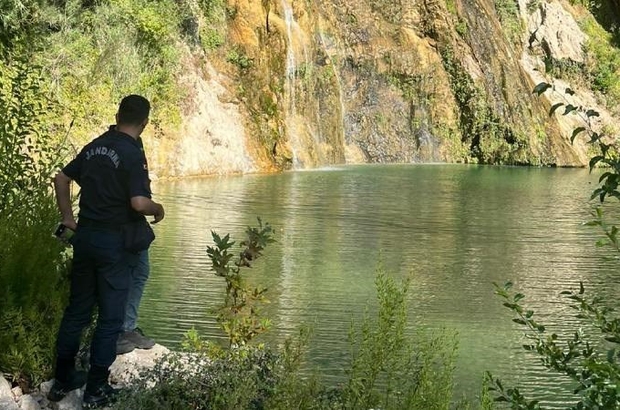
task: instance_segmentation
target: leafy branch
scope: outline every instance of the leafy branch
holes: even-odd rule
[[[568,97],[576,94],[571,88],[565,88],[564,93],[558,92],[553,84],[545,82],[541,82],[534,88],[533,92],[540,96],[550,90],[554,91],[564,100],[553,104],[549,111],[550,116],[563,107],[562,115],[577,115],[582,122],[581,126],[574,128],[570,138],[571,144],[580,134],[585,134],[588,138],[588,143],[598,147],[598,153],[591,158],[589,162],[589,167],[591,172],[596,166],[603,166],[609,169],[608,171],[603,173],[599,179],[600,187],[594,190],[591,196],[591,200],[598,197],[602,204],[607,196],[609,196],[620,199],[620,193],[617,188],[620,182],[620,159],[618,147],[616,143],[616,139],[606,135],[602,132],[595,131],[594,126],[593,119],[600,117],[600,113],[593,109],[581,106],[576,106],[570,103]]]
[[[616,346],[620,341],[620,319],[612,317],[613,309],[604,305],[601,297],[586,298],[584,286],[580,283],[579,292],[569,291],[560,292],[571,302],[569,306],[577,312],[575,316],[581,321],[588,323],[601,333],[601,343],[595,343],[580,330],[574,332],[573,336],[561,342],[556,332],[549,334],[544,326],[535,321],[533,310],[526,309],[521,303],[525,295],[511,292],[512,283],[508,282],[502,287],[495,284],[497,295],[504,299],[503,305],[514,313],[514,323],[525,327],[526,337],[532,342],[522,345],[524,349],[538,355],[544,367],[564,375],[578,384],[572,393],[579,396],[579,400],[571,409],[575,410],[590,409],[620,409],[620,376],[619,353]],[[595,110],[571,104],[567,97],[576,93],[567,87],[563,93],[558,93],[564,101],[554,103],[549,110],[550,117],[563,108],[562,115],[577,115],[582,124],[573,130],[570,140],[574,143],[575,138],[583,133],[588,137],[588,143],[596,147],[598,151],[589,161],[590,173],[596,166],[603,166],[607,170],[599,177],[599,186],[592,192],[591,199],[597,198],[602,204],[607,196],[620,199],[618,184],[620,180],[620,160],[615,139],[594,130],[593,120],[601,115]],[[541,408],[537,400],[528,401],[517,388],[505,388],[500,381],[487,372],[486,379],[489,389],[498,393],[494,401],[510,403],[512,409],[536,410]],[[599,205],[594,212],[595,219],[587,223],[588,226],[599,226],[607,237],[598,241],[596,246],[609,246],[620,252],[620,245],[617,239],[618,227],[605,223],[602,210]],[[550,90],[556,91],[555,86],[542,81],[532,91],[539,96]],[[614,345],[606,351],[603,340]]]
[[[259,304],[268,302],[265,296],[267,288],[249,286],[242,273],[244,268],[251,268],[254,261],[261,256],[263,251],[268,244],[275,242],[273,238],[273,228],[267,223],[263,224],[260,218],[258,218],[258,227],[247,227],[245,239],[240,243],[241,250],[237,255],[231,250],[236,243],[231,240],[229,234],[223,237],[212,231],[215,246],[207,246],[207,253],[212,263],[212,267],[216,275],[224,278],[226,282],[226,295],[224,303],[217,311],[217,321],[228,336],[230,345],[245,345],[255,337],[270,328],[270,321],[260,317]]]
[[[534,320],[534,311],[527,309],[519,302],[524,298],[524,294],[511,292],[512,283],[508,282],[502,287],[495,284],[497,295],[504,299],[503,305],[514,313],[513,322],[526,327],[526,337],[533,342],[523,345],[524,349],[535,353],[539,356],[544,367],[565,375],[578,384],[572,393],[581,397],[571,410],[594,409],[614,409],[620,407],[620,354],[615,344],[620,343],[620,319],[611,316],[615,310],[604,305],[602,298],[596,297],[589,299],[585,297],[585,288],[581,282],[579,292],[569,291],[560,292],[571,302],[569,306],[577,312],[575,317],[592,325],[599,330],[603,339],[615,346],[602,353],[581,330],[575,331],[572,337],[562,341],[556,333],[549,334],[544,326]],[[490,390],[499,393],[494,401],[511,403],[513,409],[541,409],[537,400],[529,401],[515,388],[505,388],[499,379],[494,379],[487,371],[487,381],[491,382]]]

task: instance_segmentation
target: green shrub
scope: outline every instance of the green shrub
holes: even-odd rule
[[[521,21],[518,2],[515,0],[494,0],[495,8],[503,30],[507,37],[515,44],[519,44],[521,36],[523,32],[523,24]]]
[[[523,345],[524,349],[538,355],[544,367],[566,377],[575,384],[569,390],[575,397],[576,402],[570,409],[615,409],[620,408],[620,331],[620,320],[600,296],[586,297],[583,283],[578,291],[564,291],[560,293],[568,299],[569,306],[576,311],[575,316],[580,324],[578,328],[559,332],[572,336],[564,337],[549,332],[544,325],[534,319],[535,312],[522,304],[525,294],[511,292],[512,283],[508,282],[502,288],[496,284],[496,292],[504,301],[503,305],[513,312],[513,321],[526,329],[526,335],[531,342]],[[564,115],[574,115],[584,124],[574,129],[571,138],[571,142],[581,134],[585,134],[596,151],[589,164],[591,172],[598,166],[603,166],[605,171],[599,179],[599,186],[593,191],[591,199],[597,198],[602,204],[606,198],[620,198],[619,184],[620,180],[620,157],[615,138],[611,138],[592,129],[592,119],[600,115],[597,111],[583,107],[577,107],[570,104],[564,94],[575,95],[572,89],[564,89],[564,93],[559,95],[564,100],[551,105],[550,116],[559,111]],[[500,379],[495,379],[489,372],[486,377],[491,389],[496,392],[495,400],[508,403],[512,409],[540,409],[539,400],[529,400],[517,387],[505,388]],[[600,227],[606,237],[597,242],[597,246],[609,246],[616,252],[620,252],[619,229],[614,225],[607,224],[603,217],[603,212],[599,205],[594,212],[595,219],[586,224]],[[534,87],[534,93],[541,95],[550,90],[557,91],[552,84],[543,82]],[[598,330],[599,336],[588,333]]]
[[[67,296],[66,271],[67,256],[63,251],[64,247],[51,236],[59,215],[50,188],[50,177],[60,159],[57,143],[45,123],[46,116],[54,108],[52,103],[47,101],[40,70],[15,55],[10,63],[0,62],[0,111],[6,114],[0,117],[0,225],[0,335],[0,371],[7,374],[25,388],[50,376],[52,366],[55,336]]]
[[[511,292],[512,283],[508,283],[502,287],[496,285],[496,293],[505,300],[504,305],[514,313],[513,321],[525,327],[527,338],[533,342],[523,345],[524,349],[538,355],[544,367],[566,377],[576,383],[576,388],[569,388],[578,400],[570,409],[620,409],[620,352],[616,347],[620,342],[620,318],[612,316],[613,310],[604,304],[600,297],[589,298],[585,296],[585,289],[581,283],[579,292],[567,291],[560,293],[568,298],[570,307],[576,311],[575,317],[584,325],[592,326],[600,332],[599,338],[586,333],[581,326],[568,334],[572,336],[563,338],[555,333],[549,333],[544,325],[534,320],[534,311],[528,309],[520,303],[526,295]],[[501,382],[488,373],[487,377],[491,385],[491,389],[497,393],[496,400],[510,403],[513,409],[541,409],[537,400],[529,400],[516,388],[505,388]],[[599,344],[597,338],[614,344],[607,349],[604,344]]]
[[[359,329],[352,330],[350,337],[352,355],[347,373],[349,379],[337,387],[326,386],[304,366],[309,331],[302,328],[298,336],[286,340],[282,346],[275,350],[265,346],[239,345],[224,350],[202,340],[195,331],[189,332],[183,345],[187,348],[199,350],[194,353],[174,353],[157,364],[153,370],[146,372],[115,408],[120,409],[261,409],[279,410],[298,409],[356,409],[378,407],[385,409],[449,409],[451,404],[453,362],[456,346],[453,336],[445,332],[433,333],[418,331],[413,336],[406,334],[407,315],[406,300],[408,281],[400,285],[380,271],[376,280],[379,307],[376,317],[367,314]]]
[[[258,347],[245,346],[229,350],[225,356],[213,358],[197,353],[191,355],[172,353],[157,364],[153,370],[143,374],[140,380],[114,408],[131,410],[150,409],[260,409],[274,381],[274,372],[278,359],[271,351]],[[153,385],[153,389],[146,387]]]
[[[44,122],[45,117],[53,108],[46,98],[47,94],[41,76],[41,69],[31,65],[25,56],[16,56],[13,60],[7,63],[0,61],[0,112],[4,113],[0,121],[0,191],[0,212],[12,213],[17,207],[35,207],[39,198],[49,192],[49,177],[59,160],[58,148],[54,144],[54,140]]]
[[[222,0],[198,0],[198,4],[208,21],[221,18],[225,11],[225,2]]]
[[[234,48],[228,52],[227,61],[237,66],[239,70],[243,71],[247,71],[249,69],[253,66],[253,60],[249,57],[246,54],[241,48]]]
[[[0,370],[22,386],[35,385],[51,377],[54,354],[55,338],[68,296],[67,255],[58,241],[52,237],[52,232],[58,219],[58,213],[54,199],[49,196],[29,201],[33,209],[21,208],[10,215],[0,214],[0,259],[0,355]]]
[[[224,304],[216,311],[218,322],[227,335],[231,346],[245,345],[252,341],[255,337],[264,332],[270,327],[270,320],[261,317],[260,306],[266,302],[265,296],[266,288],[252,287],[247,284],[242,269],[250,268],[257,258],[259,258],[267,245],[274,242],[272,228],[268,223],[263,226],[262,221],[258,218],[258,228],[248,227],[245,232],[245,239],[240,243],[241,251],[236,255],[230,252],[236,242],[230,240],[230,235],[222,237],[212,231],[212,236],[215,246],[208,246],[207,252],[215,274],[225,279],[226,283],[226,294]]]
[[[208,27],[201,31],[201,36],[200,36],[202,47],[206,50],[213,50],[223,45],[225,41],[224,35],[219,31]]]
[[[433,333],[419,329],[412,335],[406,334],[407,316],[406,298],[409,287],[409,281],[404,281],[400,286],[391,278],[382,272],[378,272],[375,282],[379,306],[376,320],[367,314],[359,330],[351,329],[350,342],[352,349],[351,363],[348,370],[348,380],[343,393],[345,408],[352,409],[370,408],[393,409],[449,409],[452,397],[452,385],[453,363],[456,351],[456,342],[454,336],[446,332]]]
[[[584,48],[587,58],[586,70],[589,79],[591,88],[605,95],[607,104],[610,109],[617,111],[616,107],[620,101],[620,51],[614,43],[614,39],[612,34],[606,31],[590,16],[582,21],[581,26],[588,38]]]
[[[59,115],[66,124],[73,120],[75,124],[71,134],[72,141],[77,142],[89,140],[113,118],[118,102],[125,95],[135,93],[144,95],[152,102],[153,110],[151,117],[153,123],[162,124],[166,129],[180,125],[180,102],[185,96],[185,90],[177,85],[180,33],[181,18],[175,1],[169,0],[159,2],[144,1],[111,0],[103,2],[93,2],[90,7],[76,6],[75,1],[65,2],[52,7],[62,18],[56,17],[52,11],[46,13],[49,24],[59,27],[46,35],[47,48],[33,56],[33,60],[45,69],[51,80],[55,97],[62,102],[63,110]]]
[[[32,51],[36,49],[41,45],[39,41],[40,37],[46,30],[46,25],[41,17],[44,6],[43,2],[28,0],[1,0],[0,5],[0,58],[10,58],[12,52]]]

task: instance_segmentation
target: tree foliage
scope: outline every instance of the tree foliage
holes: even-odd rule
[[[5,113],[0,119],[0,189],[0,213],[9,212],[17,206],[36,206],[38,198],[49,193],[49,178],[61,159],[56,139],[46,127],[44,119],[53,109],[52,103],[47,98],[40,68],[31,65],[26,59],[19,58],[7,63],[0,61],[0,112]]]
[[[66,278],[67,258],[62,246],[52,238],[51,234],[59,215],[50,188],[50,178],[62,158],[57,137],[46,118],[54,112],[56,106],[49,97],[41,69],[32,64],[24,50],[12,49],[10,59],[0,60],[0,129],[0,249],[0,348],[0,370],[25,389],[51,376],[54,341],[67,294]]]

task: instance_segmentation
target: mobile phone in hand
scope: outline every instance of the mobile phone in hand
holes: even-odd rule
[[[65,225],[61,223],[60,223],[54,232],[54,236],[60,240],[64,242],[68,243],[75,233],[75,231],[74,231]]]

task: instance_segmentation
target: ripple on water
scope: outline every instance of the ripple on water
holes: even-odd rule
[[[464,394],[472,399],[478,394],[485,369],[545,401],[548,408],[562,408],[571,400],[562,378],[551,376],[534,357],[522,351],[523,333],[493,293],[493,283],[515,282],[515,288],[526,294],[525,303],[536,310],[536,317],[553,331],[569,334],[581,325],[559,295],[561,290],[576,289],[583,280],[588,291],[599,292],[618,301],[618,291],[610,287],[618,261],[602,261],[604,252],[593,247],[599,233],[580,224],[590,218],[586,200],[596,177],[583,170],[507,168],[433,165],[429,166],[392,166],[346,167],[306,172],[199,179],[156,184],[156,197],[166,204],[166,219],[156,229],[158,238],[151,252],[152,274],[147,286],[141,311],[143,326],[160,342],[177,346],[183,333],[193,326],[212,340],[223,340],[211,310],[223,302],[223,281],[211,273],[205,247],[212,244],[210,232],[229,233],[238,240],[246,226],[255,223],[257,215],[274,226],[278,242],[269,246],[264,256],[247,275],[252,283],[268,286],[270,303],[264,310],[273,319],[273,328],[264,338],[276,342],[294,333],[302,321],[314,328],[310,344],[310,362],[332,381],[342,380],[348,349],[347,335],[352,321],[359,323],[367,308],[372,313],[377,306],[373,278],[379,266],[398,277],[411,276],[413,285],[408,295],[411,332],[421,326],[437,331],[443,327],[458,332],[459,351],[456,374],[457,396]]]

